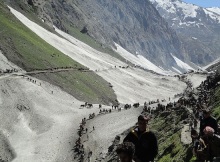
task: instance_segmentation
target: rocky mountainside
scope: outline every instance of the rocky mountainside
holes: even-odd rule
[[[220,8],[204,8],[191,4],[186,3],[179,0],[150,0],[157,9],[163,18],[165,18],[169,24],[169,26],[176,30],[176,31],[187,50],[188,54],[189,52],[190,60],[193,62],[200,65],[205,65],[216,59],[216,58],[220,57],[220,16]]]
[[[103,47],[108,46],[116,48],[114,41],[130,52],[135,55],[142,55],[155,64],[166,69],[171,69],[174,67],[181,71],[182,69],[178,67],[172,55],[173,55],[185,62],[190,62],[189,57],[178,37],[175,31],[169,27],[167,23],[160,15],[153,5],[147,0],[138,0],[134,1],[126,0],[109,1],[99,0],[92,0],[88,1],[82,0],[64,0],[60,1],[56,0],[51,0],[45,1],[39,0],[27,1],[23,0],[29,7],[34,6],[37,10],[38,15],[46,24],[52,24],[65,31],[71,33],[72,29],[78,28],[84,33],[96,39],[97,41],[102,43]]]

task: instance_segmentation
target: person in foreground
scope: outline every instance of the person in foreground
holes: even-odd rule
[[[158,148],[157,139],[154,133],[150,131],[147,130],[147,126],[149,119],[143,115],[140,115],[138,118],[138,126],[131,130],[131,132],[125,137],[124,142],[132,142],[135,146],[135,150],[134,161],[137,162],[153,162],[154,160],[154,159],[158,153]]]
[[[129,142],[125,142],[119,145],[118,146],[116,150],[117,155],[118,154],[120,161],[121,162],[133,162],[133,158],[135,150],[135,145],[134,147],[133,143]]]
[[[214,133],[215,131],[214,129],[208,126],[206,127],[205,127],[204,131],[204,135],[207,139],[207,144],[209,149],[208,150],[209,156],[209,160],[212,161],[213,161],[214,158],[214,162],[218,162],[220,161],[219,157],[220,159],[220,136],[219,136]]]
[[[203,110],[203,114],[204,118],[201,120],[200,125],[200,136],[203,136],[204,135],[204,131],[202,130],[204,130],[206,126],[208,126],[214,129],[215,132],[213,133],[217,133],[218,125],[216,119],[211,116],[210,108],[209,110],[208,108]]]

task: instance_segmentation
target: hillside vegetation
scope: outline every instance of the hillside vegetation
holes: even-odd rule
[[[123,62],[127,62],[125,59],[112,49],[111,48],[104,45],[97,41],[88,34],[86,33],[82,33],[80,29],[69,23],[65,22],[63,21],[65,20],[60,20],[63,24],[58,25],[57,27],[58,27],[62,30],[71,35],[77,39],[85,43],[98,51],[106,53],[122,61]],[[20,0],[15,1],[11,1],[9,0],[8,3],[10,5],[17,10],[23,14],[27,17],[32,21],[33,21],[44,28],[55,34],[60,36],[59,34],[55,32],[52,26],[53,25],[52,23],[54,22],[50,22],[46,20],[45,19],[45,23],[37,16],[42,14],[40,10],[40,6],[38,6],[35,4],[29,5],[28,3],[24,3],[24,1]],[[43,3],[48,3],[46,2],[40,2]]]
[[[181,141],[181,132],[183,124],[182,121],[185,120],[188,115],[188,113],[186,109],[180,109],[182,110],[173,111],[169,113],[166,112],[156,116],[155,117],[149,124],[151,132],[152,131],[155,133],[158,139],[159,147],[159,153],[156,159],[154,159],[158,162],[193,162],[195,158],[196,157],[193,157],[191,149],[191,145],[184,145]],[[113,144],[113,145],[109,147],[109,153],[105,159],[105,161],[112,162],[116,162],[117,160],[117,156],[115,152],[116,147],[117,146]],[[128,129],[120,135],[121,142],[131,129]],[[110,149],[114,147],[114,149]]]
[[[219,121],[220,117],[220,86],[219,86],[215,89],[215,93],[214,94],[211,103],[212,101],[213,110],[213,114]]]
[[[0,49],[3,53],[9,60],[22,68],[27,71],[31,71],[35,69],[43,69],[61,67],[70,67],[83,68],[83,66],[76,62],[53,47],[39,37],[35,34],[12,15],[7,7],[2,0],[0,2],[0,31],[1,35],[0,40]],[[92,72],[83,73],[73,71],[75,72],[67,72],[48,74],[39,74],[35,76],[41,79],[52,83],[60,87],[77,98],[77,99],[95,103],[99,103],[100,102],[108,104],[111,102],[115,101],[116,97],[112,88],[110,88],[108,83],[96,74]]]
[[[159,144],[159,154],[157,158],[159,162],[173,162],[174,160],[178,162],[189,162],[193,157],[190,145],[184,145],[181,141],[182,120],[184,120],[187,116],[187,111],[183,109],[181,110],[172,112],[172,113],[166,115],[162,114],[154,119],[152,122],[151,128],[156,134],[159,140],[158,142]]]
[[[214,88],[213,95],[211,99],[211,106],[213,106],[213,114],[215,117],[215,118],[219,120],[220,118],[220,87],[218,83],[220,82],[218,82],[216,87]],[[209,72],[216,71],[219,75],[220,71],[220,63],[218,60],[216,63],[208,67],[206,70],[211,71]]]

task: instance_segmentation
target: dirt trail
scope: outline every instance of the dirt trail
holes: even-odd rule
[[[189,89],[188,87],[188,90],[194,92],[194,93],[198,93],[198,90],[195,89],[201,84],[202,80],[203,82],[206,78],[206,75],[198,74],[189,74],[187,77],[187,78],[192,84],[193,89]],[[192,142],[191,135],[191,130],[189,125],[189,121],[188,120],[188,124],[184,124],[181,132],[181,142],[184,144],[190,144]],[[186,107],[187,111],[193,116],[194,116],[193,112],[191,108]],[[199,128],[200,122],[197,120],[198,121],[197,126],[197,132],[199,132]]]

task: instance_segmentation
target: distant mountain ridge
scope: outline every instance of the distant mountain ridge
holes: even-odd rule
[[[211,62],[220,57],[220,8],[215,7],[211,8],[205,8],[197,6],[192,4],[186,3],[180,0],[150,0],[157,9],[163,18],[165,18],[171,27],[176,31],[182,42],[186,48],[185,48],[189,54],[189,58],[192,62],[197,64],[201,66],[206,65]]]

